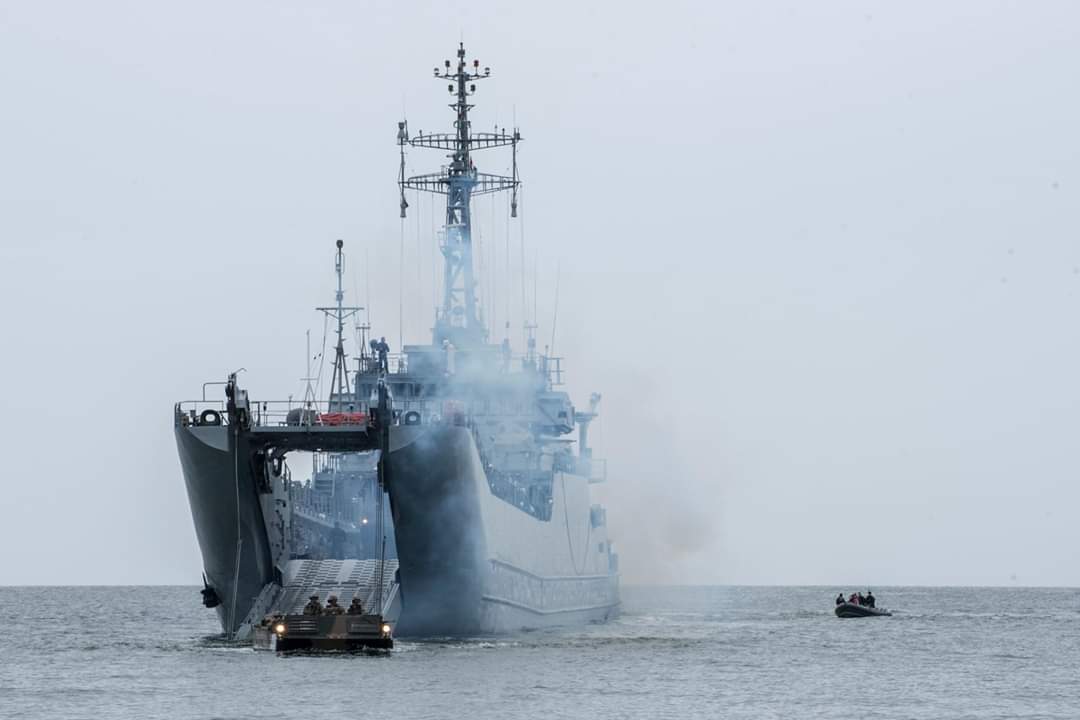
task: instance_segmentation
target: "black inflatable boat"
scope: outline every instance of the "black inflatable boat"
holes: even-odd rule
[[[837,617],[844,618],[852,618],[882,616],[892,616],[891,612],[883,608],[877,608],[848,602],[835,606],[835,613]]]

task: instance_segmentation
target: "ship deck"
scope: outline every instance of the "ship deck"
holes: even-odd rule
[[[299,425],[297,426],[257,426],[244,431],[253,443],[261,446],[303,451],[362,452],[378,449],[378,435],[366,426],[339,426]]]

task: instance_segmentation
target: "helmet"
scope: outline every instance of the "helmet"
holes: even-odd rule
[[[312,600],[318,600],[320,595],[314,594],[308,597]]]

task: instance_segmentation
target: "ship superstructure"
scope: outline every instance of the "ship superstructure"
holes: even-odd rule
[[[462,635],[607,619],[618,609],[618,560],[608,536],[604,509],[590,500],[590,486],[607,478],[603,461],[594,459],[587,443],[587,427],[598,416],[599,394],[591,396],[587,410],[578,410],[562,389],[562,361],[539,353],[531,339],[522,353],[514,353],[508,341],[492,344],[479,307],[473,261],[471,198],[488,192],[509,191],[512,216],[517,214],[519,132],[473,133],[469,116],[477,82],[490,76],[490,70],[468,62],[462,45],[455,60],[434,71],[453,97],[453,132],[410,135],[406,122],[399,123],[401,215],[407,214],[407,192],[433,192],[447,197],[443,239],[443,292],[430,343],[406,345],[398,355],[377,351],[368,357],[364,340],[356,373],[346,371],[342,332],[348,312],[341,291],[342,246],[338,243],[338,291],[336,307],[322,309],[337,321],[338,343],[329,399],[323,403],[307,396],[300,407],[251,402],[233,374],[226,385],[226,401],[219,407],[210,402],[180,403],[176,409],[177,441],[206,572],[204,598],[217,608],[226,632],[243,633],[264,614],[293,604],[314,586],[377,603],[384,616],[396,618],[397,634]],[[438,173],[406,176],[405,147],[444,150],[449,161]],[[472,155],[481,149],[510,148],[512,173],[506,176],[479,172]],[[310,483],[293,483],[283,459],[292,450],[314,451],[317,465]]]

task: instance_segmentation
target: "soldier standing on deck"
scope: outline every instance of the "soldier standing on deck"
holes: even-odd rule
[[[376,347],[378,354],[379,368],[381,372],[388,373],[388,355],[390,347],[386,341],[385,337],[381,337]]]

